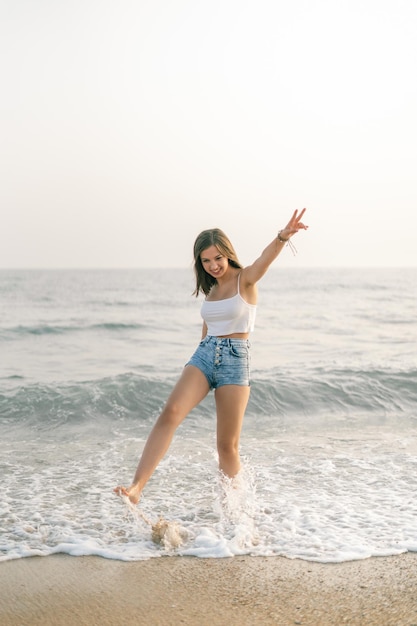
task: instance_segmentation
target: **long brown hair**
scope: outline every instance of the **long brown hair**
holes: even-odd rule
[[[196,287],[193,293],[197,297],[201,290],[206,296],[210,291],[212,285],[216,283],[216,279],[206,272],[201,261],[201,253],[208,248],[214,245],[218,248],[219,252],[227,258],[231,266],[241,269],[243,267],[239,261],[233,246],[228,238],[222,230],[216,228],[202,231],[195,240],[194,247],[194,269],[196,280]]]

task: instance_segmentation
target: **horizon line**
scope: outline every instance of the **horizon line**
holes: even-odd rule
[[[188,266],[125,266],[121,267],[115,266],[49,266],[41,266],[27,267],[23,266],[7,267],[0,267],[0,271],[113,271],[162,270],[186,270],[193,269],[192,265]],[[301,269],[305,270],[312,269],[400,269],[417,269],[417,265],[306,265],[300,266],[282,265],[273,266],[268,269],[268,272],[272,270],[289,269]]]

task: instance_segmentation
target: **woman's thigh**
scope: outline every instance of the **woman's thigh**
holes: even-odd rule
[[[209,391],[209,384],[204,374],[196,367],[192,365],[188,365],[184,368],[180,377],[169,396],[161,415],[160,418],[173,420],[179,424],[188,414],[193,409],[202,401]]]
[[[237,444],[239,439],[244,417],[250,394],[250,387],[237,385],[225,385],[216,389],[215,393],[217,416],[217,439],[218,445]]]

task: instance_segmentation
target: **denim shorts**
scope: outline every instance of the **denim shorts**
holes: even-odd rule
[[[220,338],[212,336],[206,336],[201,342],[193,355],[186,365],[193,365],[202,371],[206,377],[211,390],[226,385],[250,386],[250,340],[233,338]]]

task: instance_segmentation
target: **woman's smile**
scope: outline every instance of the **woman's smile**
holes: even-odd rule
[[[220,253],[217,247],[213,245],[208,248],[201,253],[201,262],[205,271],[212,276],[216,278],[224,274],[227,269],[229,264],[227,257]]]

